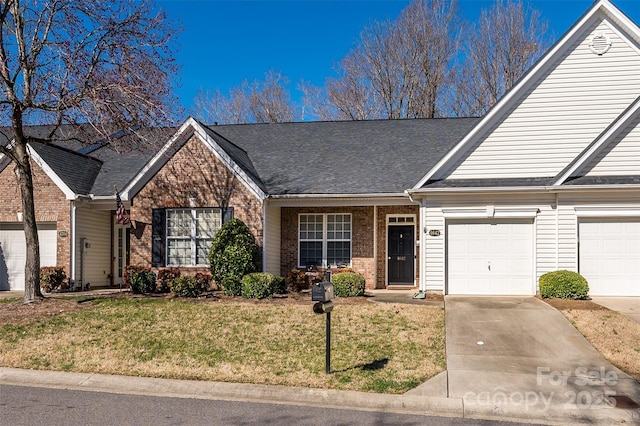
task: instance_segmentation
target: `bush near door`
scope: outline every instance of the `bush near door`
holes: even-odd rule
[[[576,299],[588,299],[589,287],[587,281],[583,276],[576,272],[565,270],[559,270],[543,274],[539,280],[540,295],[544,298]]]

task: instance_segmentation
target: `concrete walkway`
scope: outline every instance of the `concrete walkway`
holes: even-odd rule
[[[627,316],[640,324],[640,297],[593,297],[592,301],[611,310],[617,311]]]
[[[497,418],[524,418],[552,420],[562,418],[574,421],[623,422],[640,425],[640,410],[622,408],[633,402],[640,402],[640,384],[632,378],[606,361],[565,318],[561,313],[534,297],[463,297],[445,296],[448,397],[463,399],[466,414],[493,412]]]

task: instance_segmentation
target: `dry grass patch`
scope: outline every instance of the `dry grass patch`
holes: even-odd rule
[[[444,338],[444,310],[438,307],[407,305],[388,305],[337,301],[332,317],[332,375],[324,374],[325,317],[311,313],[311,303],[246,303],[233,301],[213,302],[137,298],[102,299],[84,303],[86,309],[43,318],[28,323],[0,325],[0,366],[12,367],[202,380],[211,380],[401,393],[415,386],[445,369]]]
[[[548,303],[560,310],[597,350],[610,362],[640,382],[640,325],[624,315],[608,309],[589,301],[581,301],[559,302],[552,300],[544,300]]]

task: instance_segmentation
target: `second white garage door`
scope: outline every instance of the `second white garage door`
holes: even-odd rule
[[[590,288],[589,295],[594,296],[640,296],[640,218],[606,220],[602,219],[582,219],[579,224],[579,271],[587,279]]]
[[[26,246],[23,228],[23,224],[0,224],[0,290],[24,290],[24,273],[26,254]],[[55,224],[38,224],[38,233],[40,245],[40,260],[41,266],[56,266],[56,231]]]
[[[447,294],[486,295],[535,295],[533,275],[533,220],[475,220],[473,221],[447,221]]]

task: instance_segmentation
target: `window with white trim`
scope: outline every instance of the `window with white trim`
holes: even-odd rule
[[[351,262],[351,238],[352,234],[351,223],[351,214],[330,214],[299,214],[299,255],[298,264],[303,267],[312,266],[324,267],[331,266],[349,266]]]
[[[190,209],[166,209],[166,216],[166,252],[168,266],[192,266],[207,265],[209,252],[214,236],[222,225],[222,216],[221,209],[215,208],[192,208]]]

